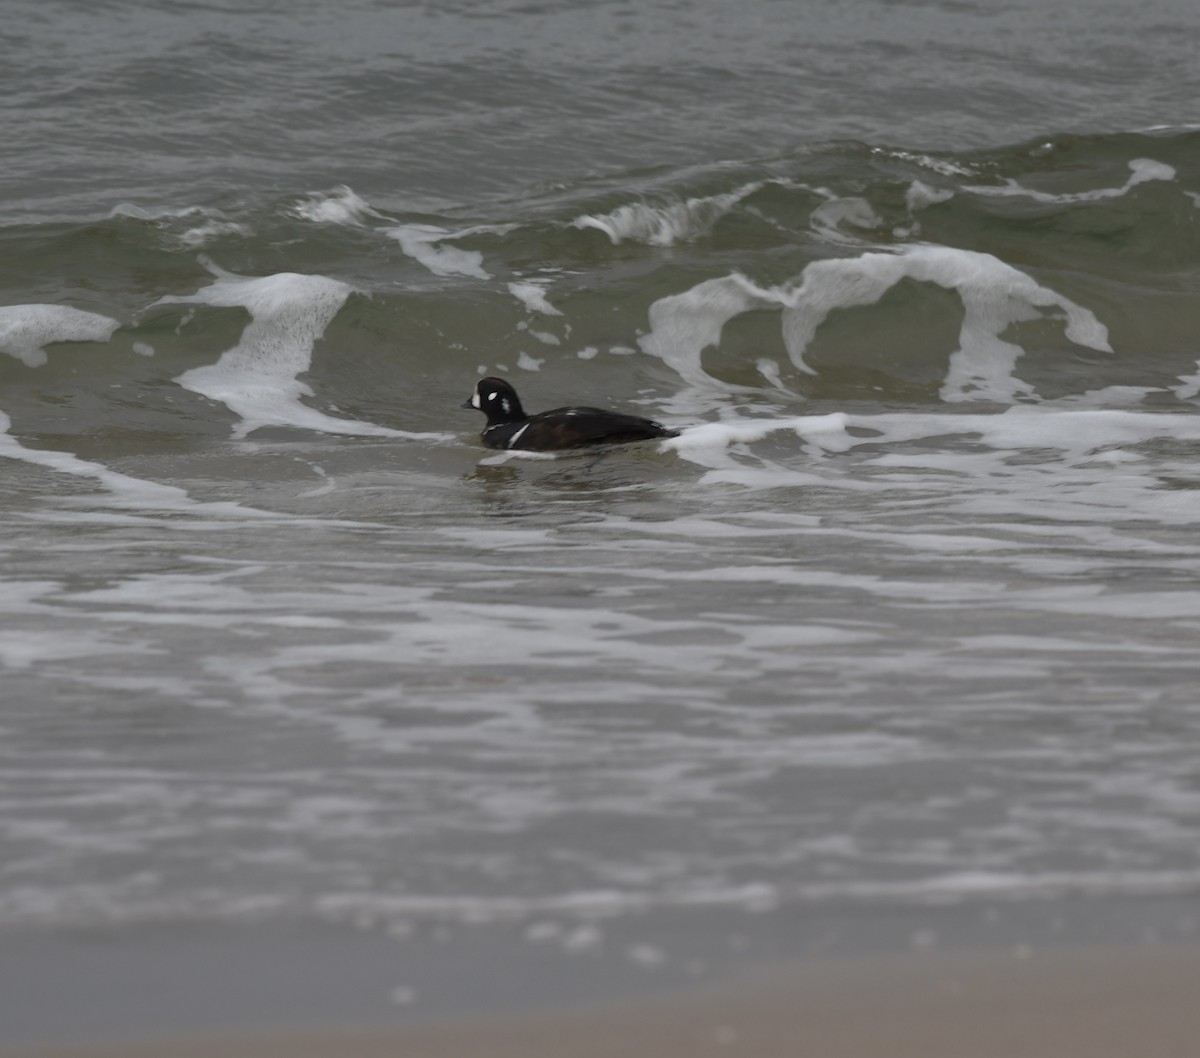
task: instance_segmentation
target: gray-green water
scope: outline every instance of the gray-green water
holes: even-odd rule
[[[242,918],[462,924],[514,920],[574,951],[603,941],[579,921],[686,907],[817,915],[832,907],[1195,893],[1200,885],[1197,640],[1200,629],[1200,378],[1197,303],[1200,206],[1196,9],[1190,4],[754,3],[736,4],[8,4],[4,68],[5,214],[0,230],[0,665],[0,925],[44,928]],[[682,429],[678,440],[550,459],[510,458],[478,445],[479,417],[458,408],[480,372],[509,374],[532,409],[579,401],[639,410]]]

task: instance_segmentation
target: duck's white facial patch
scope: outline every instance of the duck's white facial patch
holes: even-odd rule
[[[481,409],[482,407],[478,390],[473,393],[470,403],[475,409]]]
[[[503,411],[507,414],[512,414],[512,408],[511,404],[507,398],[506,398],[501,401]],[[495,397],[495,394],[491,395]]]
[[[499,396],[499,392],[492,392],[488,394],[488,400],[490,401],[495,400]]]

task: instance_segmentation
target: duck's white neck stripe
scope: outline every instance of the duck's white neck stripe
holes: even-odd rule
[[[507,443],[507,448],[512,449],[521,436],[528,428],[528,424],[525,424],[510,437]]]

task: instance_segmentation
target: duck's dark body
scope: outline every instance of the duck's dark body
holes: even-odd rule
[[[483,442],[493,448],[548,451],[678,436],[677,432],[651,420],[591,407],[562,407],[530,416],[525,414],[515,391],[506,380],[487,376],[477,383],[474,394],[463,406],[481,409],[488,417],[488,423],[481,435]]]

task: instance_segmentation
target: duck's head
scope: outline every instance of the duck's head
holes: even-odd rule
[[[515,390],[505,379],[489,376],[480,379],[476,384],[473,394],[462,406],[483,411],[487,416],[489,424],[522,421],[526,416]]]

